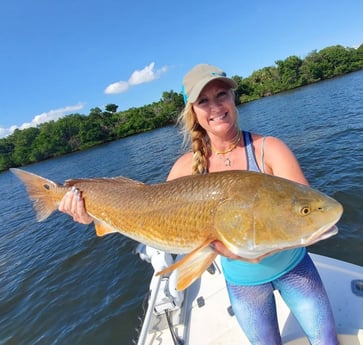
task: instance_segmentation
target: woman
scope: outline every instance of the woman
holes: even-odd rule
[[[192,149],[177,160],[169,173],[168,180],[188,175],[228,170],[248,170],[261,172],[289,179],[302,184],[308,183],[294,155],[286,145],[278,139],[240,131],[238,123],[238,113],[234,101],[234,90],[238,85],[223,72],[214,66],[204,64],[195,66],[183,79],[183,92],[185,103],[185,108],[179,119],[183,127],[185,142],[191,142]],[[212,247],[222,255],[222,266],[233,310],[242,328],[252,344],[274,345],[281,344],[281,337],[279,333],[273,290],[277,289],[296,317],[312,344],[338,345],[332,312],[320,277],[305,248],[290,249],[268,256],[259,263],[249,263],[241,260],[220,242],[215,242]],[[93,219],[87,214],[79,191],[67,194],[60,204],[59,209],[73,216],[74,220],[84,223],[90,223]]]

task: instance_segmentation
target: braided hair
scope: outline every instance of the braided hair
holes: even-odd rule
[[[192,174],[202,174],[206,172],[208,167],[208,157],[209,153],[208,146],[208,137],[206,132],[204,128],[198,123],[196,115],[193,109],[192,104],[188,102],[180,115],[178,119],[178,124],[181,125],[181,131],[183,135],[183,146],[188,147],[191,143],[191,149],[193,153]]]

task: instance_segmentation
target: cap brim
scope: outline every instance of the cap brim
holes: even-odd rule
[[[194,87],[188,98],[188,102],[193,103],[197,100],[201,92],[206,85],[212,81],[216,80],[220,80],[226,83],[230,88],[235,89],[237,88],[237,84],[234,80],[227,77],[223,77],[217,76],[211,78],[209,77],[200,81]]]

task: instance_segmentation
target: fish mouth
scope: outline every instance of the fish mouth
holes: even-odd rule
[[[331,224],[320,229],[314,234],[309,236],[303,237],[301,241],[302,244],[310,245],[315,243],[319,241],[327,239],[337,234],[339,230],[337,226],[333,223],[333,225]]]
[[[267,256],[285,249],[289,249],[297,247],[305,247],[313,244],[322,240],[330,238],[338,233],[338,227],[334,223],[327,226],[325,226],[318,230],[317,233],[302,238],[300,244],[294,245],[288,245],[284,247],[282,246],[275,248],[270,248],[270,250],[264,250],[267,248],[259,248],[255,247],[249,249],[251,250],[243,251],[239,250],[233,251],[235,253],[245,260],[249,262],[255,263],[260,261]]]

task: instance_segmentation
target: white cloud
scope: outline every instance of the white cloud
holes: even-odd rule
[[[0,128],[0,138],[2,138],[12,134],[15,129],[23,129],[31,127],[35,127],[40,124],[45,122],[54,121],[68,114],[81,109],[85,106],[82,102],[78,104],[48,111],[35,116],[30,123],[24,123],[20,126],[14,125],[8,128]]]
[[[0,126],[0,138],[6,137],[7,136],[11,134],[11,133],[18,127],[14,125],[9,128],[1,128]]]
[[[155,62],[153,62],[141,70],[135,70],[131,75],[128,81],[121,81],[113,83],[106,87],[104,92],[107,94],[114,94],[126,92],[130,86],[137,85],[150,82],[154,80],[159,78],[161,74],[165,73],[167,71],[167,67],[165,66],[155,71],[154,72]]]
[[[156,79],[156,75],[153,70],[155,65],[154,61],[150,65],[139,71],[138,69],[134,71],[129,79],[128,83],[131,85],[136,85],[149,82],[155,79]]]
[[[107,94],[116,94],[125,92],[128,90],[129,86],[128,82],[123,81],[119,81],[111,84],[108,86],[107,87],[104,92]]]

